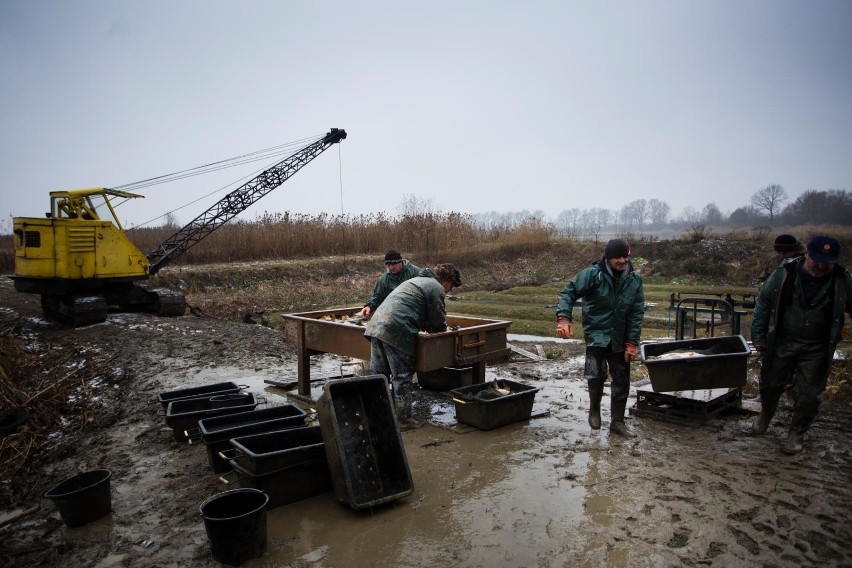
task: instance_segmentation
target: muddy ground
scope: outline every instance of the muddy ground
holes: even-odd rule
[[[852,501],[852,415],[847,406],[826,405],[807,438],[803,454],[790,458],[779,451],[791,413],[783,408],[765,438],[742,435],[752,416],[744,412],[727,412],[697,427],[632,415],[627,423],[640,437],[627,441],[588,429],[580,345],[575,355],[545,362],[515,361],[488,367],[487,378],[508,378],[538,387],[532,419],[486,432],[458,425],[449,398],[429,391],[419,391],[415,410],[428,424],[402,434],[414,485],[413,494],[387,506],[356,512],[336,502],[330,492],[268,511],[268,548],[264,557],[245,563],[246,567],[475,566],[848,566]],[[9,333],[31,343],[59,342],[88,348],[90,354],[106,355],[120,372],[99,384],[98,397],[105,409],[117,410],[115,423],[74,434],[72,451],[51,462],[34,462],[7,483],[1,514],[37,507],[36,511],[0,527],[0,566],[151,567],[215,567],[198,507],[203,500],[227,488],[208,467],[205,447],[175,442],[154,399],[159,392],[229,380],[247,385],[273,405],[290,403],[284,391],[264,383],[265,379],[286,380],[296,377],[294,352],[281,333],[265,327],[196,316],[164,319],[144,314],[112,314],[106,323],[72,331],[41,320],[37,298],[14,293],[8,283],[0,284],[0,313]],[[43,491],[73,474],[95,468],[111,469],[112,514],[83,528],[68,529]],[[334,375],[345,361],[331,355],[318,358],[313,377]],[[25,497],[10,500],[12,485]],[[604,423],[608,424],[609,406],[605,400]]]

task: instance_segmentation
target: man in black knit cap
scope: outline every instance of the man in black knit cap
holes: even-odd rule
[[[779,267],[789,260],[801,257],[803,253],[803,248],[802,244],[795,236],[788,234],[779,234],[774,241],[773,248],[777,254],[771,258],[768,259],[761,274],[758,279],[758,285],[761,285],[775,269]]]
[[[381,304],[390,293],[400,284],[410,279],[421,275],[421,269],[408,260],[404,259],[398,251],[391,249],[386,252],[384,259],[386,271],[378,280],[370,297],[360,312],[362,318],[367,319]]]
[[[592,429],[601,429],[600,405],[608,369],[611,380],[611,412],[610,433],[628,437],[636,436],[626,426],[624,420],[630,385],[630,362],[636,357],[644,314],[644,292],[641,278],[634,270],[629,260],[630,246],[624,239],[612,239],[607,243],[603,258],[582,271],[560,291],[557,312],[557,336],[568,339],[573,337],[572,313],[576,300],[583,298],[582,321],[586,350],[584,375],[588,383],[590,402],[588,421]]]

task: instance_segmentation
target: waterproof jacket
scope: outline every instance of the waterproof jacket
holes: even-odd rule
[[[582,324],[586,345],[590,347],[606,347],[611,343],[613,352],[625,351],[624,343],[629,342],[638,346],[644,314],[644,291],[641,278],[629,263],[617,283],[606,267],[607,259],[601,259],[582,271],[560,291],[556,317],[565,317],[572,319],[572,311],[577,300],[582,298]]]
[[[445,292],[443,285],[435,278],[427,276],[418,276],[402,283],[393,290],[376,310],[366,327],[365,336],[376,338],[411,356],[415,356],[417,336],[420,331],[433,332],[446,331]]]
[[[754,309],[751,329],[753,345],[765,345],[771,351],[775,342],[778,322],[783,320],[784,312],[790,304],[798,286],[798,279],[805,261],[803,257],[783,264],[773,272],[762,286]],[[836,263],[832,272],[833,282],[827,294],[831,295],[830,327],[825,335],[827,354],[832,355],[840,339],[845,319],[845,313],[852,315],[852,275],[842,266]],[[784,329],[785,335],[795,337],[795,329]]]
[[[421,269],[407,260],[403,260],[404,264],[403,270],[396,274],[392,274],[387,271],[378,279],[371,296],[365,305],[370,307],[371,312],[374,312],[390,293],[400,284],[410,279],[420,275]]]

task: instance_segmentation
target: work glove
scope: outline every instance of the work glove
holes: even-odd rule
[[[371,308],[368,306],[364,306],[360,312],[360,315],[362,319],[368,319],[369,316],[371,312]]]
[[[624,359],[626,363],[632,361],[636,358],[637,352],[637,346],[629,342],[625,342],[625,350]]]
[[[557,327],[556,331],[558,337],[565,339],[571,339],[573,335],[572,321],[564,317],[558,317],[557,320]]]

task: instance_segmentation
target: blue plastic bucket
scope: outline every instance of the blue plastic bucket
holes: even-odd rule
[[[199,512],[203,518],[213,557],[216,561],[230,565],[237,566],[248,560],[262,556],[265,551],[267,531],[266,510],[269,497],[262,491],[251,488],[240,488],[220,493],[205,500],[199,507]]]

